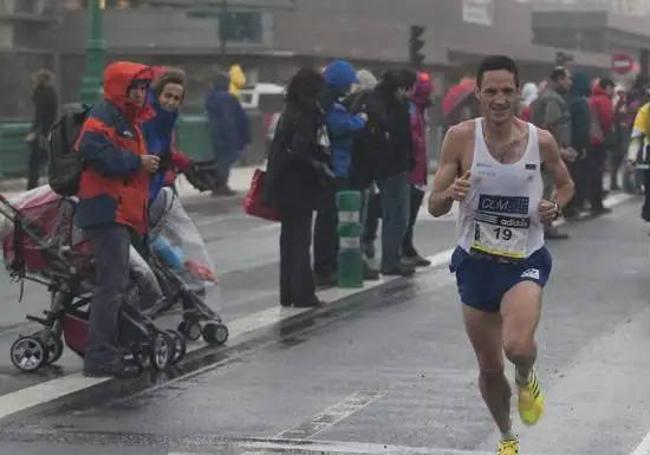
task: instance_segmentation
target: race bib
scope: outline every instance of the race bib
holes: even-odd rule
[[[479,209],[474,216],[474,236],[471,249],[483,253],[496,256],[519,260],[527,257],[528,236],[530,227],[530,218],[528,214],[528,197],[505,197],[485,195],[481,195],[479,202]]]

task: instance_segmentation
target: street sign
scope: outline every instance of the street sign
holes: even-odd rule
[[[627,54],[623,53],[613,54],[611,62],[611,67],[612,71],[618,74],[623,75],[628,74],[633,69],[634,65],[634,58]]]
[[[494,4],[493,0],[463,0],[462,5],[462,16],[464,22],[487,26],[493,26],[494,10]]]

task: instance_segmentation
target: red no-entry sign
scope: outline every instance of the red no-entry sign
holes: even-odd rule
[[[628,73],[633,70],[634,65],[634,61],[633,57],[628,54],[623,53],[619,53],[612,56],[611,67],[612,71],[618,74],[624,75]]]

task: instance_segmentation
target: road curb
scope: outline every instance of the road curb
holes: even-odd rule
[[[161,372],[147,370],[138,378],[123,380],[111,378],[86,378],[80,373],[73,373],[0,396],[0,427],[37,415],[41,416],[65,411],[70,412],[90,406],[94,402],[125,396],[131,397],[139,393],[147,393],[181,380],[221,367],[257,350],[263,346],[281,341],[306,329],[325,324],[342,313],[353,310],[360,310],[375,303],[368,296],[376,293],[385,292],[390,288],[403,289],[410,287],[410,278],[393,278],[331,301],[321,307],[305,309],[281,309],[287,316],[283,318],[251,329],[240,327],[241,332],[234,335],[231,339],[232,343],[219,347],[213,347],[203,344],[190,346],[186,357],[181,364]],[[441,267],[428,267],[425,272],[433,272]]]

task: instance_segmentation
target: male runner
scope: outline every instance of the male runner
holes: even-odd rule
[[[464,122],[450,129],[443,143],[440,166],[434,180],[434,189],[429,200],[429,211],[435,218],[449,212],[454,201],[460,202],[458,246],[452,257],[451,270],[456,273],[466,330],[478,358],[480,391],[502,435],[497,455],[518,455],[519,443],[512,429],[510,414],[510,386],[504,374],[503,353],[516,367],[520,417],[525,424],[533,426],[540,418],[544,409],[544,399],[533,368],[537,351],[534,335],[540,317],[542,292],[551,272],[551,256],[544,246],[543,224],[558,218],[561,207],[569,202],[574,192],[574,185],[560,156],[558,146],[551,134],[515,117],[519,94],[519,80],[517,66],[509,57],[491,56],[483,61],[478,69],[476,94],[485,117]],[[542,164],[555,180],[557,191],[553,201],[543,200]]]

